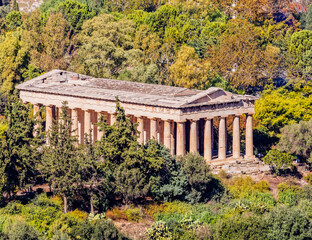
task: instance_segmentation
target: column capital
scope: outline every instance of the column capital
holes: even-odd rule
[[[205,117],[204,120],[213,120],[215,118],[213,117]]]
[[[191,122],[198,122],[200,120],[198,119],[187,119]]]

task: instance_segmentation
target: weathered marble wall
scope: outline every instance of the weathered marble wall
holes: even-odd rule
[[[20,11],[27,12],[29,12],[33,11],[37,8],[39,8],[43,1],[44,0],[17,0],[17,2],[19,6]]]

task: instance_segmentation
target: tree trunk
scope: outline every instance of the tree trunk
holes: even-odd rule
[[[64,196],[64,213],[67,213],[68,208],[67,210],[68,207],[67,204],[67,198],[65,194]]]
[[[93,193],[91,193],[90,202],[90,210],[92,214],[94,214],[94,210],[93,199]]]

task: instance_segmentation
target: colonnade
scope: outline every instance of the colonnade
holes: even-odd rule
[[[187,151],[194,152],[200,152],[208,162],[214,158],[213,153],[214,146],[213,121],[219,119],[217,159],[226,159],[228,156],[237,159],[242,158],[241,149],[240,124],[240,115],[233,115],[233,139],[232,154],[229,155],[227,151],[227,127],[226,122],[227,116],[221,116],[217,118],[193,119],[182,121],[175,121],[167,119],[149,118],[142,116],[137,116],[129,115],[133,122],[137,122],[139,134],[138,138],[139,144],[144,144],[150,139],[155,139],[169,149],[172,155],[185,155]],[[89,134],[91,131],[94,141],[101,139],[103,133],[97,128],[96,124],[101,114],[106,115],[108,124],[115,124],[115,113],[110,112],[96,112],[92,110],[86,110],[75,108],[70,110],[74,133],[78,136],[79,142],[83,142],[83,138],[85,133]],[[246,114],[246,132],[245,137],[246,149],[245,158],[253,158],[253,139],[252,114]],[[46,107],[46,132],[51,128],[53,120],[59,116],[60,108],[50,105]],[[39,109],[39,105],[34,105],[34,115]]]

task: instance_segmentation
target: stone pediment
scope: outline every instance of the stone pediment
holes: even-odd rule
[[[232,100],[234,97],[232,93],[222,90],[224,89],[213,87],[210,88],[195,95],[191,97],[188,101],[186,105],[198,104],[202,103],[217,102],[222,102],[230,100]]]

